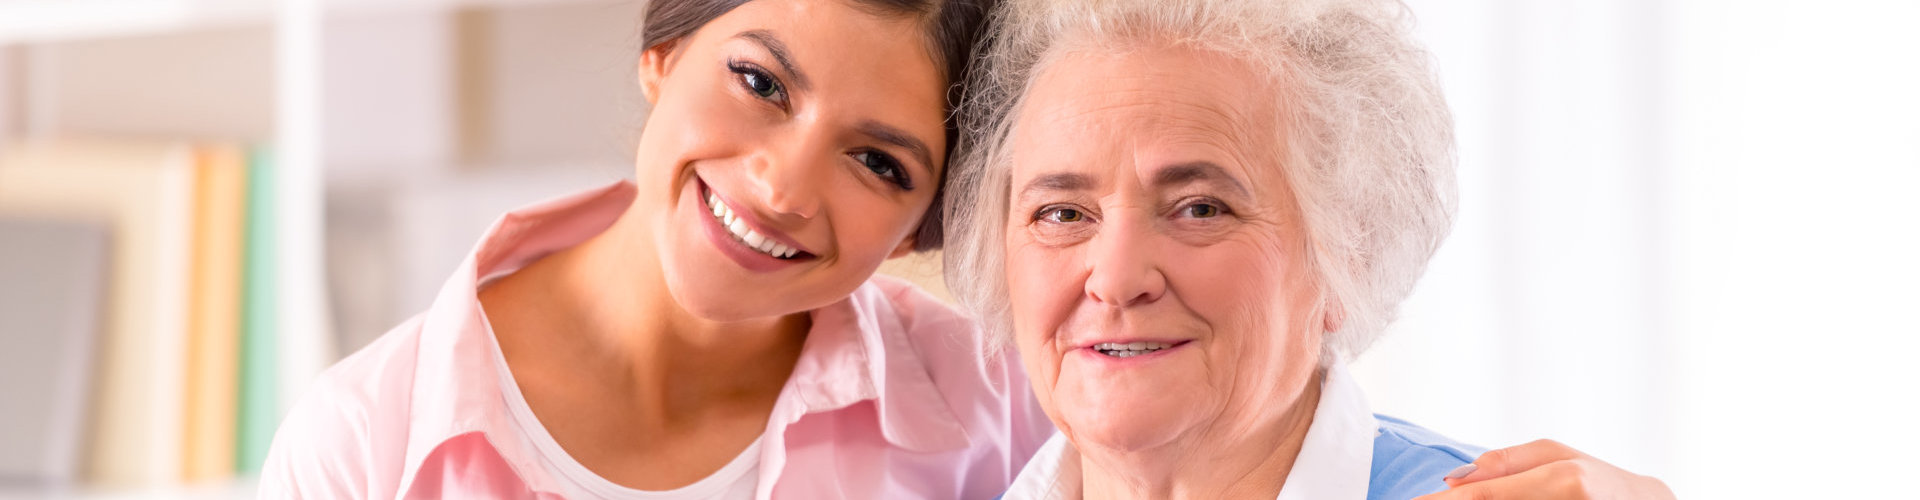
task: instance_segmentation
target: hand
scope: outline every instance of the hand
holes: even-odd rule
[[[1448,480],[1449,490],[1421,497],[1417,500],[1569,499],[1674,499],[1674,495],[1660,479],[1631,473],[1557,442],[1543,439],[1517,446],[1490,451],[1482,455],[1470,465],[1478,468],[1462,477]]]

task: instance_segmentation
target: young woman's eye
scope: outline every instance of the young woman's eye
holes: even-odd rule
[[[753,73],[747,73],[743,75],[743,81],[755,94],[764,98],[771,98],[778,95],[780,89],[777,83],[767,76]]]
[[[884,153],[876,151],[864,151],[852,154],[853,158],[863,166],[873,173],[905,190],[913,190],[913,184],[904,167],[893,157]]]
[[[766,71],[751,64],[731,60],[728,65],[730,71],[736,74],[739,84],[745,89],[762,99],[784,103],[785,99],[785,88],[779,81]]]

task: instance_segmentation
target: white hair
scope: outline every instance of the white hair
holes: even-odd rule
[[[978,317],[993,348],[1006,345],[1011,335],[1004,244],[1011,181],[1009,144],[1027,91],[1045,66],[1076,50],[1122,50],[1130,45],[1171,44],[1214,51],[1246,62],[1282,88],[1279,123],[1291,130],[1274,130],[1285,156],[1279,163],[1300,207],[1313,274],[1341,320],[1338,330],[1326,332],[1324,353],[1352,358],[1365,350],[1390,322],[1450,228],[1456,202],[1452,121],[1425,49],[1412,39],[1410,13],[1398,0],[1008,0],[994,14],[961,111],[964,128],[950,176],[945,276],[960,302]]]

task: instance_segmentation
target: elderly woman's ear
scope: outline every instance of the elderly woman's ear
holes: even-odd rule
[[[1345,310],[1341,302],[1337,296],[1329,293],[1323,301],[1322,321],[1325,333],[1330,333],[1339,331],[1345,320]]]

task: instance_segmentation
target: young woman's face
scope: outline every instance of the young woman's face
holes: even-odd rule
[[[881,17],[847,1],[756,0],[716,18],[691,35],[648,51],[641,60],[641,83],[653,105],[637,153],[638,210],[651,217],[666,284],[679,304],[698,316],[715,320],[740,320],[801,312],[839,301],[872,275],[885,259],[910,252],[912,234],[934,198],[946,151],[944,123],[946,83],[925,43],[926,35],[914,19]]]

